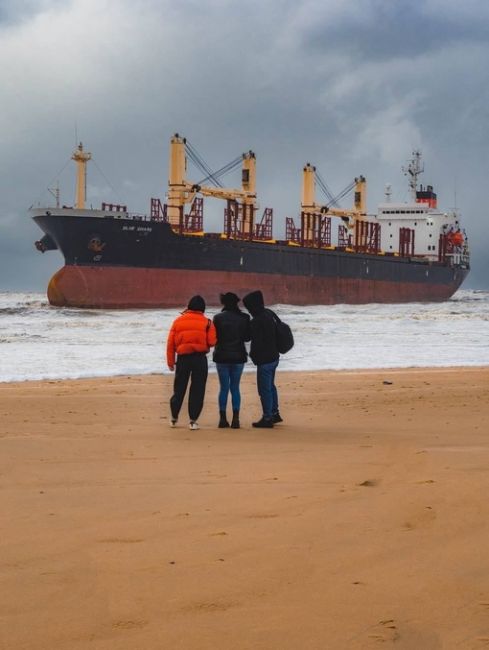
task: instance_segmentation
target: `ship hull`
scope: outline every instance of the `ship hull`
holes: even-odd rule
[[[273,244],[251,241],[223,239],[219,236],[195,236],[175,234],[167,223],[140,221],[123,218],[92,217],[88,215],[39,213],[33,218],[64,255],[66,265],[52,277],[48,289],[48,297],[51,304],[58,306],[105,308],[133,308],[182,307],[191,295],[201,294],[211,306],[218,304],[220,292],[232,291],[241,294],[257,289],[262,289],[269,304],[284,303],[292,304],[383,303],[447,300],[459,287],[468,273],[468,269],[414,259],[292,246],[285,242]]]
[[[280,303],[299,305],[351,303],[349,304],[445,301],[453,294],[460,284],[442,284],[399,282],[380,280],[373,281],[350,278],[327,278],[219,271],[200,271],[115,267],[65,266],[52,277],[48,287],[48,298],[51,305],[58,306],[116,309],[129,308],[183,307],[191,295],[201,294],[209,305],[219,305],[219,294],[232,291],[241,296],[252,290],[261,289],[270,305]]]

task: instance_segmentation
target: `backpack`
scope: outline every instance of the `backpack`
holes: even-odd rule
[[[290,326],[281,320],[278,315],[272,312],[274,319],[276,327],[276,337],[277,349],[279,353],[284,354],[291,350],[294,345],[294,340],[292,332]]]

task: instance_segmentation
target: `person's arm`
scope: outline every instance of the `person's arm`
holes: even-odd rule
[[[174,371],[175,361],[175,333],[174,326],[173,324],[168,335],[167,344],[167,364],[170,371]]]
[[[243,335],[243,340],[248,343],[251,339],[251,329],[250,318],[248,317],[245,319],[245,323]]]
[[[207,334],[206,341],[207,339],[207,344],[209,348],[215,346],[217,342],[217,335],[215,326],[213,322],[209,320],[209,326],[207,330]]]

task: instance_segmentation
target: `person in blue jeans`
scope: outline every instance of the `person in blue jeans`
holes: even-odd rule
[[[220,387],[218,398],[219,412],[220,417],[218,427],[225,428],[230,426],[226,414],[228,396],[230,392],[233,414],[231,428],[240,428],[240,421],[239,417],[241,404],[240,385],[240,380],[247,357],[245,342],[250,340],[250,319],[249,315],[240,310],[238,306],[240,299],[236,294],[229,292],[220,295],[220,300],[223,307],[220,313],[215,316],[213,320],[217,336],[217,343],[214,350],[213,359],[216,364]]]
[[[275,383],[275,375],[279,362],[279,355],[277,344],[276,322],[273,313],[265,307],[262,291],[254,291],[243,297],[243,303],[252,316],[250,325],[251,331],[251,337],[250,358],[257,367],[257,387],[262,407],[263,414],[261,419],[253,423],[253,427],[262,428],[273,428],[274,425],[283,421],[280,415],[277,389]]]

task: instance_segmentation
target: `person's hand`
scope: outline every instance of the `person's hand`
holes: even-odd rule
[[[168,367],[171,373],[172,372],[174,371],[174,366],[168,366]]]

